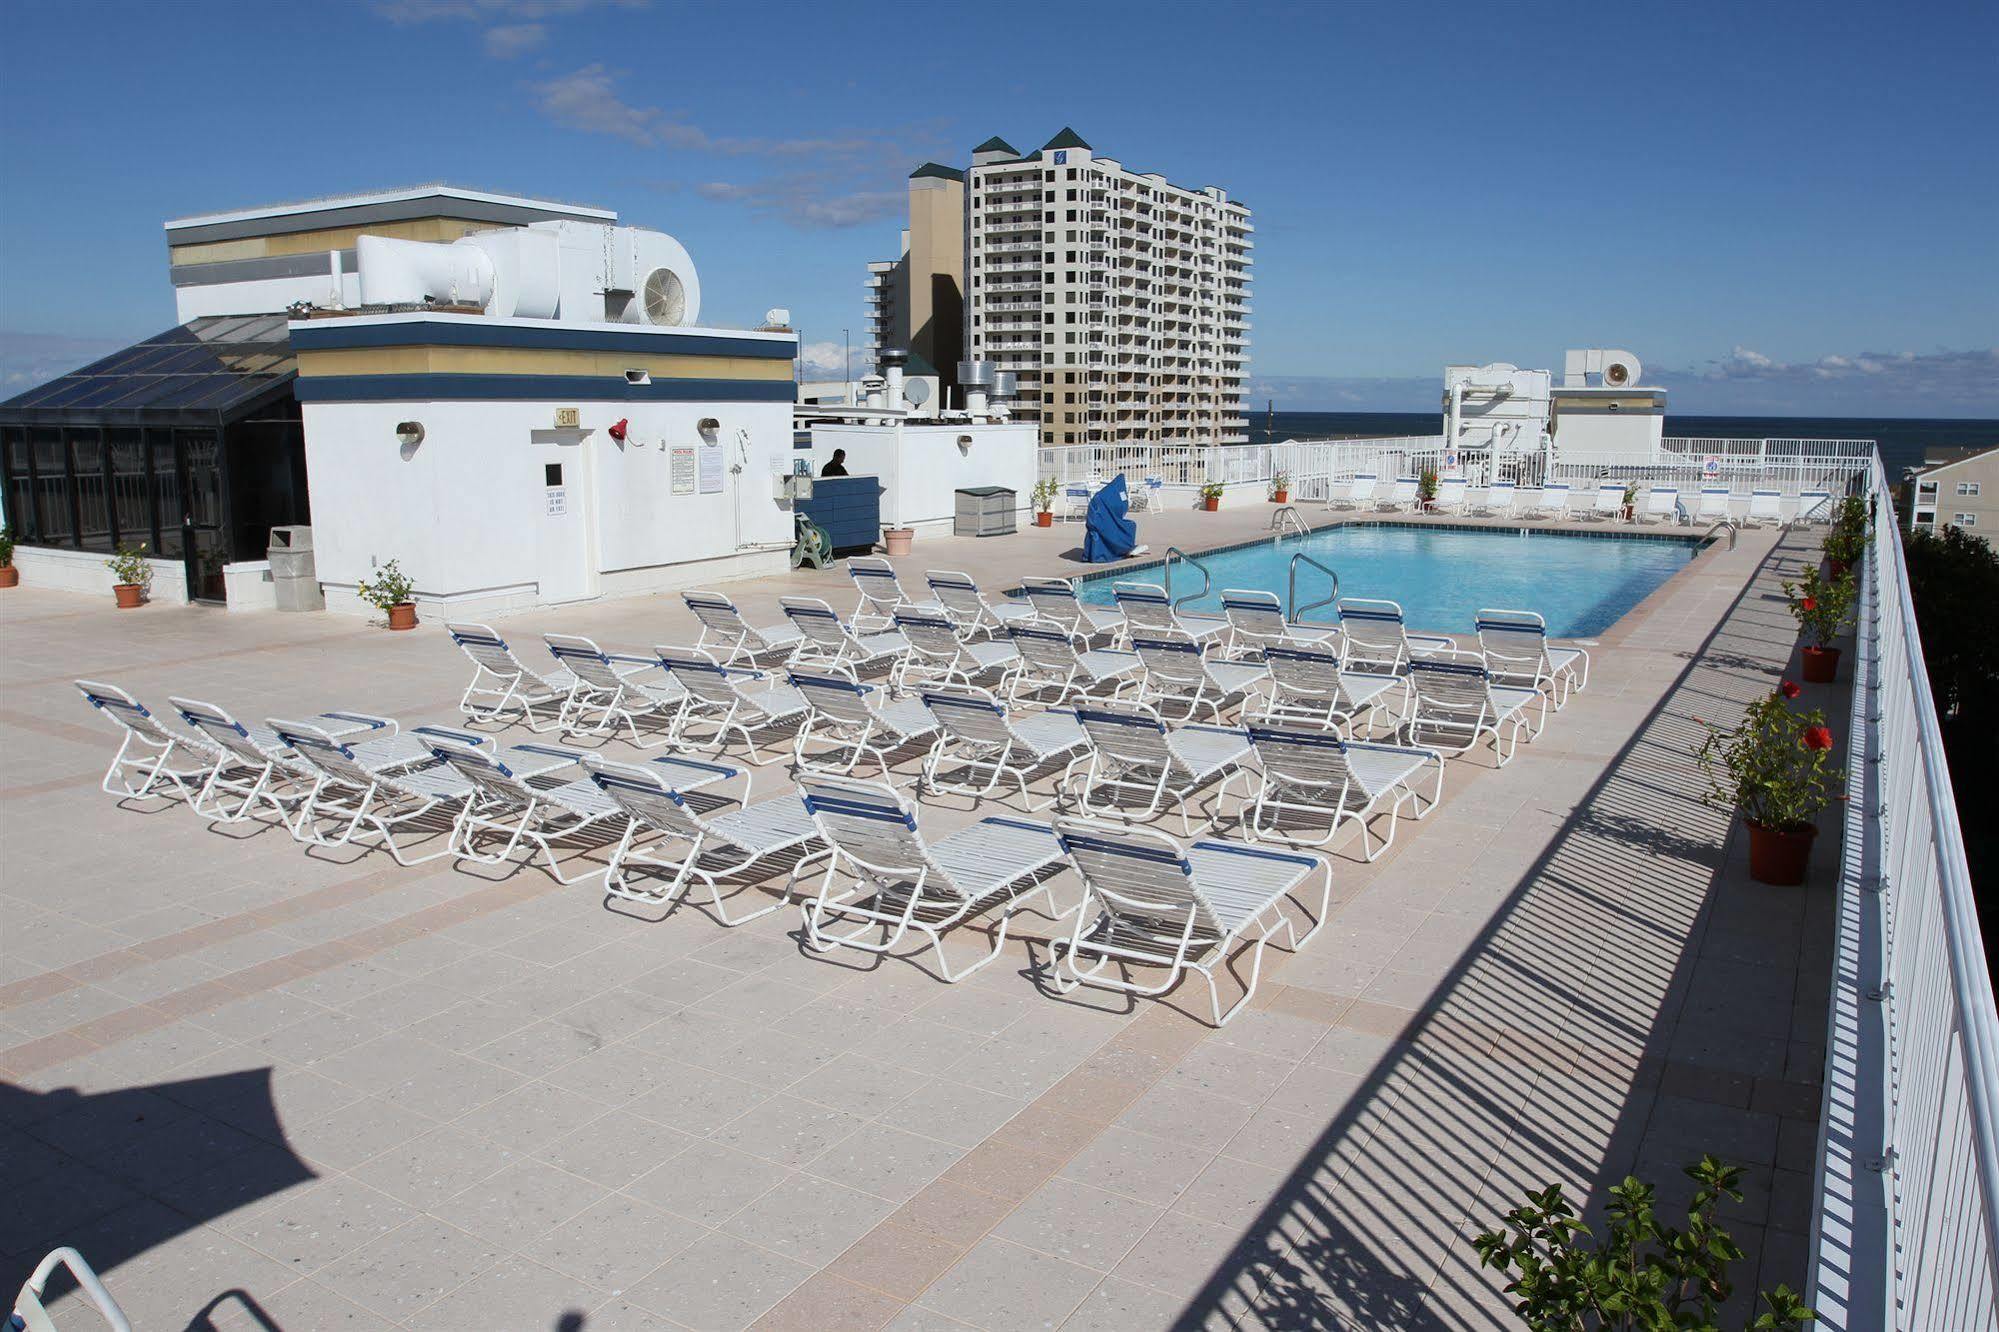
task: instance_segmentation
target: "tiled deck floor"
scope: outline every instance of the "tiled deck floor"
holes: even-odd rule
[[[2,1280],[57,1242],[84,1249],[142,1328],[841,1328],[1509,1326],[1466,1241],[1530,1188],[1558,1178],[1593,1196],[1633,1167],[1661,1181],[1706,1149],[1751,1167],[1736,1229],[1764,1283],[1801,1280],[1830,930],[1830,893],[1750,886],[1724,817],[1700,805],[1687,749],[1771,682],[1795,639],[1774,584],[1807,543],[1753,534],[1694,563],[1605,638],[1587,691],[1505,770],[1455,761],[1444,806],[1373,866],[1340,856],[1334,919],[1297,958],[1274,953],[1257,1006],[1217,1033],[1167,1004],[1056,1000],[1024,974],[1038,944],[952,988],[902,959],[872,967],[802,955],[790,912],[728,931],[692,908],[648,922],[543,875],[309,858],[286,836],[210,832],[183,810],[121,811],[95,789],[114,737],[73,695],[73,675],[116,680],[153,701],[183,691],[255,717],[348,704],[419,721],[451,717],[462,661],[435,626],[393,636],[346,619],[155,608],[119,616],[97,600],[22,589],[0,596],[0,1123]],[[534,614],[508,627],[569,629],[630,647],[686,635],[677,597]],[[904,567],[965,566],[993,583],[1056,567],[1073,531],[975,543],[932,539]],[[1268,512],[1155,517],[1154,548],[1242,539]],[[834,574],[731,587],[758,620],[792,587],[846,588]],[[940,805],[925,817],[940,832],[972,816]]]

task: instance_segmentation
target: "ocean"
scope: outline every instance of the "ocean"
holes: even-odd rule
[[[1889,478],[1898,479],[1905,468],[1921,464],[1928,448],[1948,446],[1999,447],[1999,420],[1859,418],[1755,417],[1668,415],[1664,434],[1672,437],[1753,438],[1873,439],[1878,443]],[[1248,434],[1252,443],[1299,438],[1353,437],[1362,438],[1440,433],[1443,424],[1439,413],[1250,412]]]

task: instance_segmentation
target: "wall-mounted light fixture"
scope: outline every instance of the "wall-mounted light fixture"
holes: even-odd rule
[[[397,423],[396,432],[401,457],[406,461],[412,459],[425,437],[425,430],[422,424],[416,421],[405,421]]]
[[[651,381],[649,372],[643,369],[626,369],[624,376],[628,385],[649,385]]]
[[[973,444],[973,435],[959,435],[956,440],[957,446],[962,456],[968,456]]]

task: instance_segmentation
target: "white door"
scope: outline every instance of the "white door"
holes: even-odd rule
[[[591,520],[586,436],[581,431],[534,431],[528,481],[536,494],[536,572],[541,602],[558,602],[585,599],[596,595],[596,580],[590,540]]]

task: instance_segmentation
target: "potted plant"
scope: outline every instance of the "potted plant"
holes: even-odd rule
[[[1432,510],[1437,492],[1438,474],[1435,469],[1426,467],[1419,474],[1418,492],[1419,496],[1419,509],[1426,512]]]
[[[0,588],[10,588],[18,585],[19,573],[12,563],[12,558],[15,542],[11,527],[0,523]]]
[[[1279,504],[1287,503],[1289,499],[1289,488],[1291,479],[1288,473],[1279,472],[1273,477],[1272,484],[1271,498],[1272,502]]]
[[[1622,519],[1630,522],[1634,517],[1637,488],[1634,482],[1626,482],[1621,501]]]
[[[1037,481],[1031,493],[1031,500],[1035,510],[1035,524],[1039,527],[1052,527],[1052,506],[1055,498],[1059,491],[1059,484],[1054,477],[1043,477]]]
[[[417,622],[413,599],[414,581],[402,572],[397,561],[392,559],[380,567],[375,581],[362,581],[357,584],[357,593],[366,602],[385,613],[389,629],[399,631],[413,629]]]
[[[1809,683],[1831,683],[1835,679],[1841,651],[1830,644],[1842,628],[1851,610],[1856,593],[1855,578],[1849,571],[1827,579],[1814,566],[1797,585],[1787,582],[1782,585],[1792,613],[1810,640],[1802,652],[1802,676]]]
[[[153,571],[150,563],[145,556],[145,543],[136,546],[120,545],[113,557],[105,562],[106,567],[112,570],[116,581],[113,588],[117,607],[121,609],[137,608],[141,605],[152,579]]]
[[[1739,727],[1732,731],[1713,730],[1694,755],[1711,788],[1705,799],[1718,808],[1740,808],[1750,831],[1750,875],[1758,882],[1785,887],[1802,883],[1816,830],[1813,818],[1829,804],[1839,773],[1829,762],[1834,740],[1821,712],[1794,713],[1785,701],[1799,692],[1797,684],[1786,680],[1778,691],[1749,706]]]
[[[906,556],[910,551],[915,533],[913,529],[908,527],[890,527],[883,529],[884,546],[886,555],[893,557]]]
[[[1202,484],[1198,491],[1204,509],[1210,513],[1218,510],[1220,501],[1225,489],[1223,483],[1211,481]]]
[[[1862,561],[1869,538],[1869,519],[1865,503],[1857,497],[1849,497],[1842,500],[1822,545],[1832,576],[1836,579]]]

